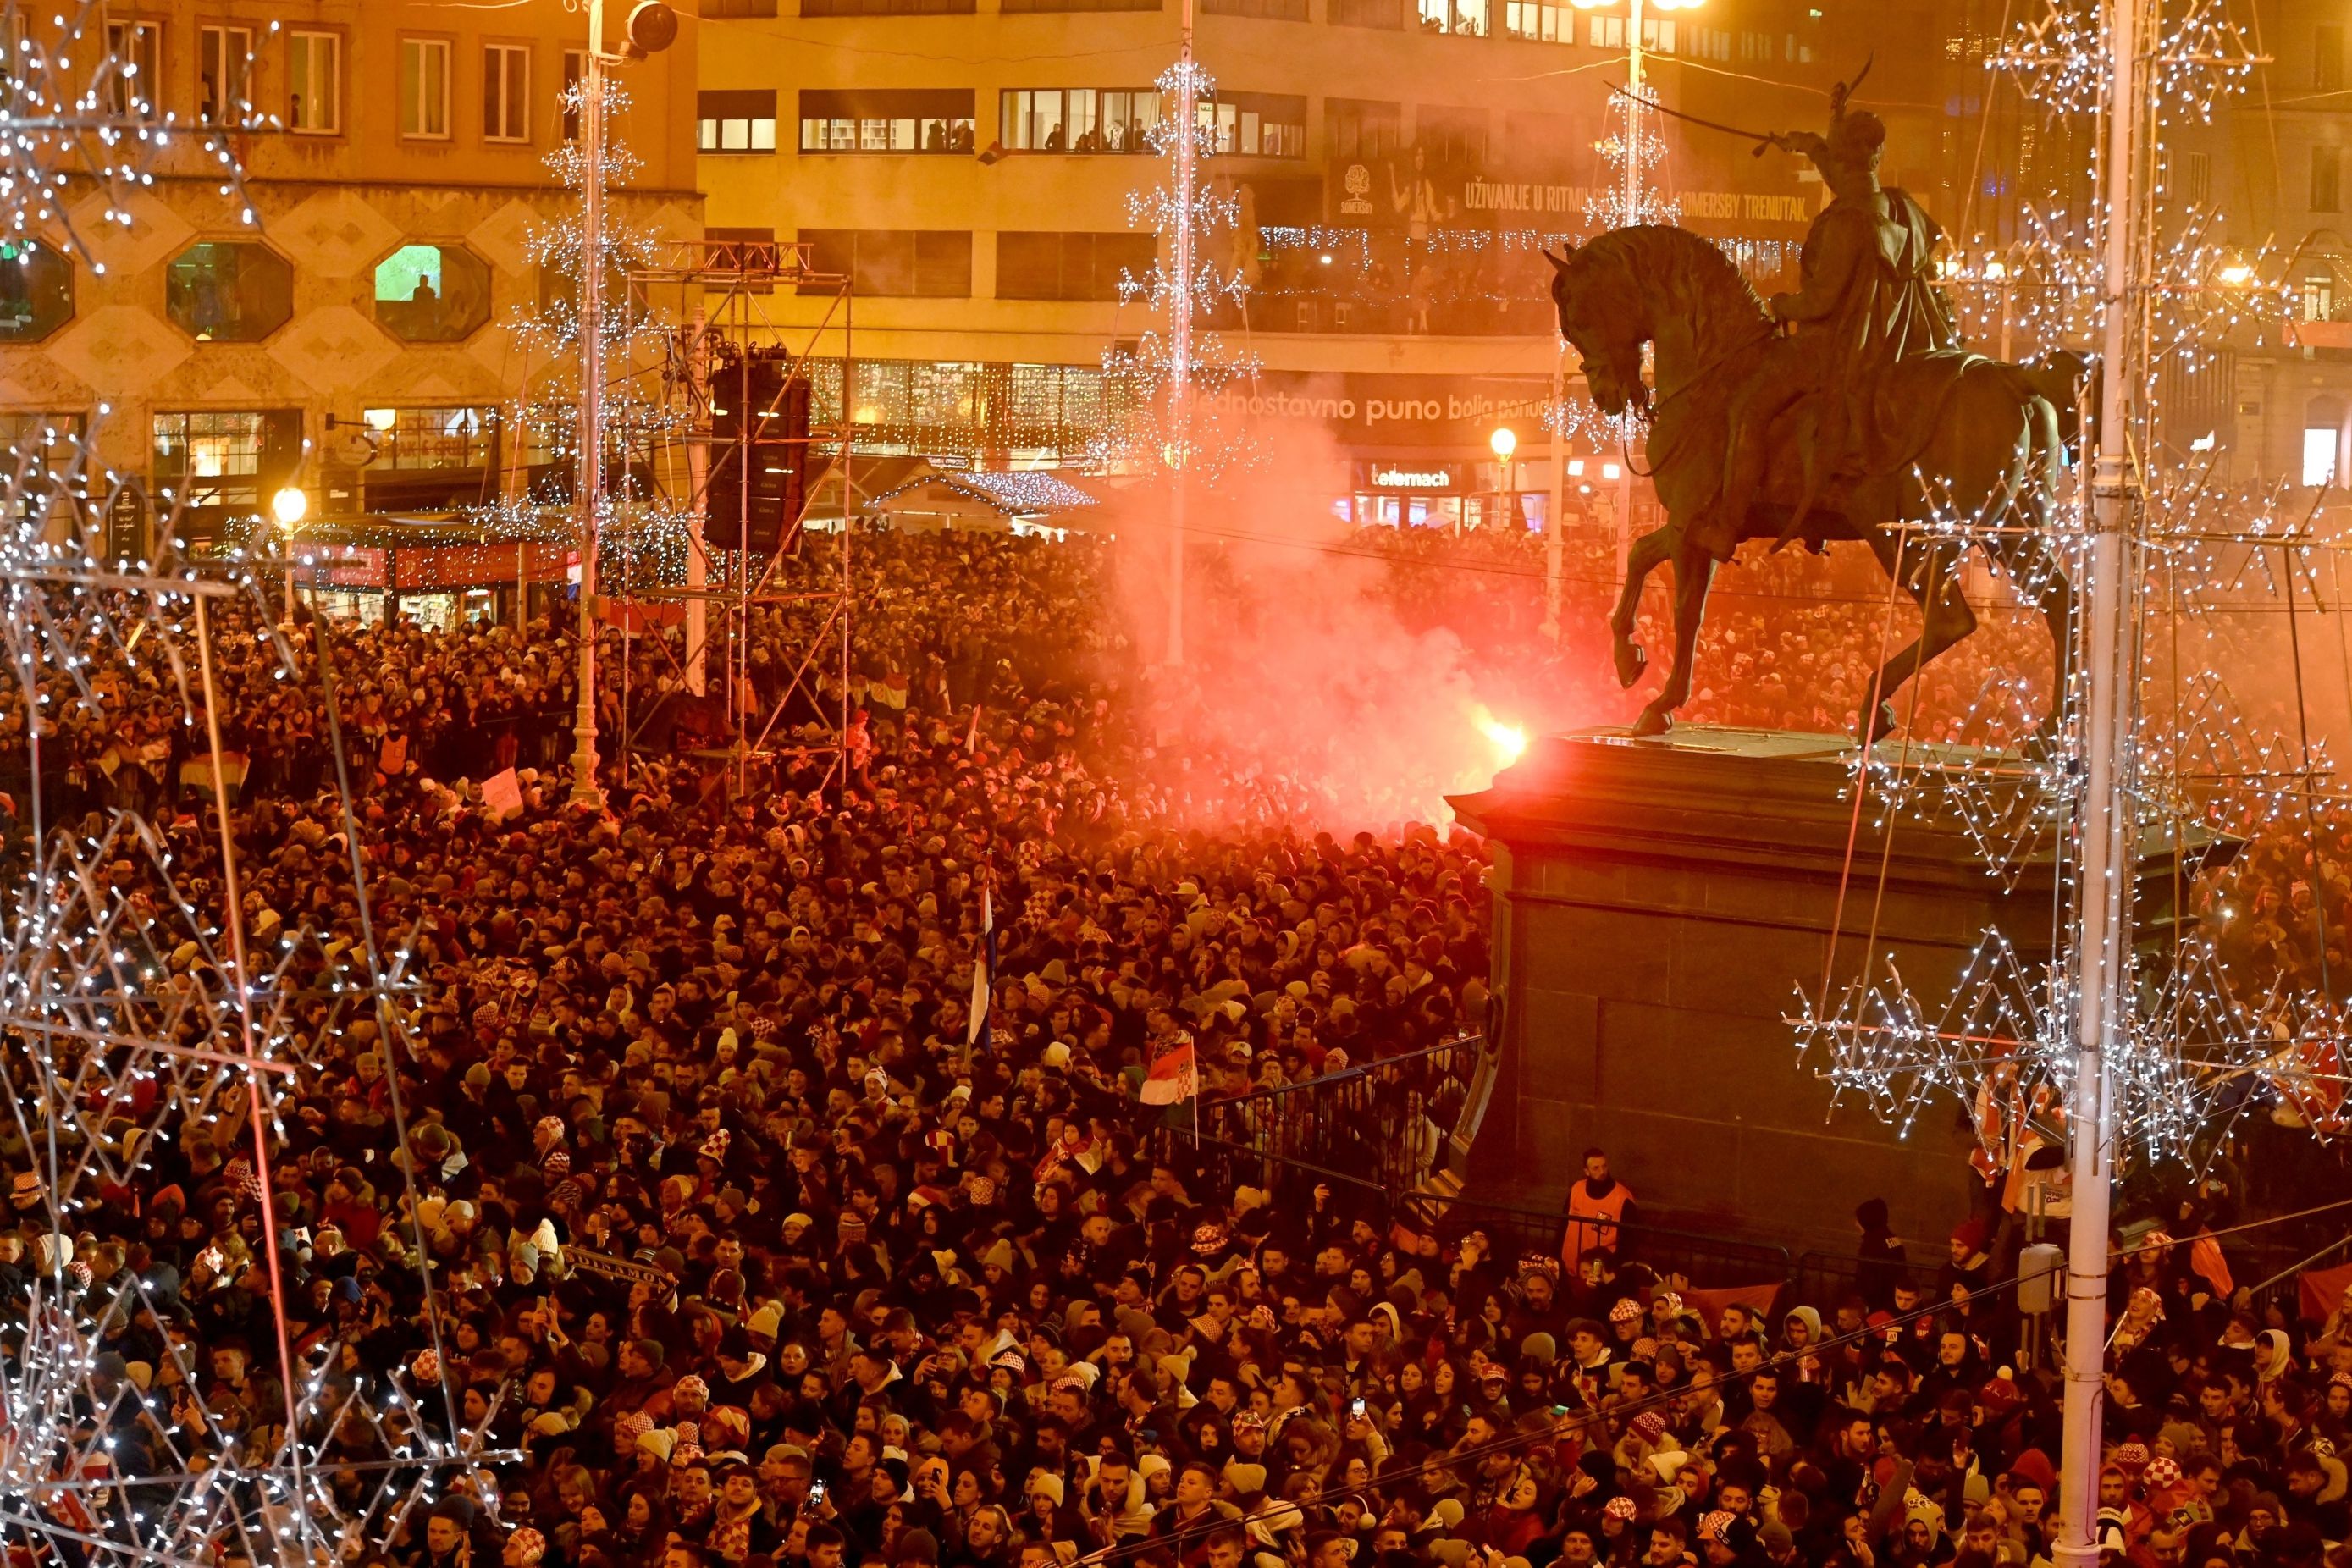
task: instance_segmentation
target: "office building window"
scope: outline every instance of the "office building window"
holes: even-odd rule
[[[2341,210],[2341,184],[2342,149],[2334,145],[2319,145],[2312,149],[2309,187],[2309,208],[2315,213],[2336,213]]]
[[[566,49],[562,58],[562,138],[568,142],[578,141],[580,134],[580,118],[576,95],[584,76],[585,52],[579,49]]]
[[[777,148],[777,95],[773,89],[723,89],[701,91],[698,96],[698,148],[706,153],[772,153]]]
[[[2345,84],[2345,27],[2339,24],[2323,24],[2315,27],[2312,65],[2312,85],[2315,90],[2323,92],[2341,91]]]
[[[233,123],[246,117],[250,109],[246,95],[252,54],[253,31],[246,26],[205,26],[199,29],[198,116],[203,122],[214,124]]]
[[[163,23],[111,21],[107,24],[107,42],[111,69],[105,85],[104,95],[110,113],[152,121],[160,118],[163,89],[162,54]]]
[[[2333,486],[2338,474],[2346,413],[2343,400],[2332,395],[2322,395],[2308,399],[2305,419],[2301,481],[2305,487]]]
[[[1308,17],[1307,0],[1202,0],[1201,9],[1207,13],[1269,19],[1305,22]]]
[[[1201,130],[1213,134],[1213,151],[1217,153],[1301,159],[1305,154],[1306,98],[1293,95],[1224,92],[1215,101],[1198,105]]]
[[[1141,153],[1150,152],[1149,138],[1160,117],[1160,98],[1156,89],[1106,89],[1076,88],[1005,90],[1001,95],[1000,141],[1011,151],[1088,153]]]
[[[1489,143],[1489,117],[1485,110],[1423,106],[1416,110],[1415,147],[1431,163],[1474,167],[1486,163]]]
[[[405,245],[380,263],[374,272],[373,293],[376,320],[396,337],[411,342],[446,342],[463,341],[488,322],[490,310],[490,272],[487,264],[460,247],[422,243]]]
[[[1163,9],[1162,0],[1003,0],[1002,8],[1005,14],[1073,13],[1090,12],[1158,12]]]
[[[450,70],[451,45],[446,40],[409,38],[402,40],[401,110],[402,135],[417,139],[446,139],[450,134]]]
[[[1573,44],[1576,40],[1575,8],[1562,0],[1506,0],[1505,25],[1508,36],[1528,40]]]
[[[284,325],[291,317],[292,268],[290,263],[266,247],[253,242],[200,242],[184,248],[166,268],[166,311],[173,322],[199,342],[251,342],[262,341]]]
[[[2333,319],[2335,282],[2333,273],[2316,272],[2306,277],[2296,292],[2297,315],[2305,321],[2326,321]]]
[[[1153,265],[1157,251],[1156,237],[1148,234],[1001,231],[998,236],[996,297],[1001,300],[1119,300],[1123,277],[1141,283]]]
[[[43,524],[52,512],[71,510],[73,493],[83,487],[74,479],[81,462],[79,445],[87,431],[85,416],[65,412],[0,412],[0,473],[12,477],[16,489],[13,505],[5,513],[13,522]],[[93,500],[104,493],[97,474],[82,469],[89,477]],[[120,558],[110,547],[107,558]]]
[[[301,414],[295,410],[159,413],[152,416],[152,447],[155,485],[163,500],[199,512],[257,512],[266,498],[292,478],[301,457]]]
[[[970,154],[975,148],[975,93],[969,89],[803,89],[799,96],[799,149],[809,153],[908,153]]]
[[[526,46],[492,44],[484,47],[484,136],[487,141],[501,142],[524,142],[530,140],[530,51]]]
[[[1417,0],[1419,26],[1423,33],[1462,36],[1484,36],[1487,30],[1487,0]]]
[[[369,410],[374,456],[361,474],[366,510],[378,512],[446,510],[493,500],[494,478],[499,466],[499,412],[494,405],[435,405]]]
[[[1405,26],[1406,7],[1403,0],[1330,0],[1328,16],[1334,25],[1370,27],[1396,30]]]
[[[972,236],[969,231],[802,229],[800,238],[812,246],[812,270],[819,274],[848,275],[857,294],[870,296],[970,298]],[[830,286],[810,285],[805,291],[828,292]]]
[[[288,130],[299,134],[333,134],[340,132],[340,36],[332,33],[294,32],[289,38],[289,100]]]
[[[803,0],[802,15],[806,17],[866,16],[974,14],[976,0]]]
[[[1326,99],[1327,155],[1336,162],[1370,162],[1390,157],[1402,143],[1402,109],[1398,103],[1334,98]]]
[[[0,239],[0,343],[21,344],[45,340],[71,321],[74,314],[73,268],[61,253],[47,243],[18,238]]]

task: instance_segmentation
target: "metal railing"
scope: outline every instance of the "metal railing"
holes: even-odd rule
[[[1411,1192],[1444,1165],[1450,1138],[1461,1133],[1460,1119],[1478,1102],[1472,1079],[1487,1065],[1485,1037],[1466,1036],[1417,1050],[1349,1067],[1339,1072],[1200,1105],[1199,1136],[1267,1162],[1341,1173],[1395,1198]]]
[[[1614,1225],[1603,1220],[1580,1220],[1590,1239],[1612,1239],[1618,1266],[1639,1262],[1663,1277],[1677,1277],[1698,1289],[1792,1285],[1799,1272],[1790,1249],[1775,1244],[1717,1236],[1639,1222]],[[1420,1217],[1449,1239],[1483,1229],[1497,1256],[1560,1256],[1570,1220],[1561,1213],[1471,1198],[1415,1200]]]

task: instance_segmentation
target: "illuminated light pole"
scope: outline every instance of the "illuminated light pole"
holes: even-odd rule
[[[594,693],[596,645],[594,606],[597,579],[597,530],[601,506],[604,354],[602,317],[604,168],[604,0],[587,0],[588,44],[583,71],[580,119],[583,185],[579,331],[582,363],[576,439],[579,449],[575,482],[576,524],[580,540],[580,579],[578,590],[578,694],[571,798],[574,805],[601,808],[604,799],[596,780],[598,761]]]
[[[2060,1531],[2053,1553],[2061,1568],[2087,1568],[2102,1560],[2096,1539],[2109,1274],[2109,1237],[2116,1126],[2107,1065],[2110,1047],[2129,1026],[2131,952],[2127,898],[2135,877],[2131,753],[2134,742],[2134,615],[2130,601],[2139,569],[2135,532],[2138,496],[2129,452],[2135,413],[2134,328],[2142,303],[2135,273],[2139,231],[2137,149],[2139,140],[2142,0],[2106,0],[2105,211],[2101,280],[2104,376],[2091,482],[2091,533],[2084,554],[2083,785],[2074,822],[2082,865],[2070,977],[2074,990],[2075,1060],[2067,1129],[2072,1142],[2072,1201],[2067,1254]]]
[[[290,626],[296,619],[296,594],[295,562],[293,552],[295,533],[307,513],[310,498],[298,487],[289,485],[276,492],[271,500],[272,516],[278,525],[285,564],[284,573],[285,614],[287,622]]]
[[[1653,201],[1646,176],[1651,155],[1646,143],[1643,28],[1645,9],[1665,12],[1697,8],[1705,0],[1624,0],[1627,11],[1625,28],[1627,79],[1624,94],[1618,95],[1617,107],[1625,121],[1616,154],[1622,163],[1614,201],[1597,203],[1599,211],[1589,213],[1614,227],[1642,223],[1671,221],[1675,214],[1669,205]],[[1596,10],[1612,6],[1616,0],[1570,0],[1578,10]]]
[[[1171,262],[1177,283],[1170,321],[1170,350],[1173,371],[1169,390],[1170,539],[1168,626],[1164,663],[1172,669],[1184,663],[1184,610],[1188,473],[1192,356],[1192,326],[1198,76],[1194,53],[1194,0],[1182,0],[1177,86],[1173,187],[1176,221],[1171,237]]]
[[[1513,458],[1517,446],[1517,436],[1507,426],[1496,427],[1490,436],[1489,446],[1497,462],[1497,489],[1500,517],[1506,524],[1516,523],[1517,508],[1513,468]]]
[[[578,607],[579,701],[575,720],[572,803],[601,809],[604,796],[595,779],[598,762],[594,700],[598,525],[601,512],[605,341],[604,331],[604,74],[609,66],[660,51],[675,41],[679,23],[666,0],[635,0],[627,18],[625,53],[607,58],[604,49],[604,0],[586,0],[588,39],[580,104],[582,203],[580,301],[581,388],[577,417],[578,460],[574,500],[582,562]]]

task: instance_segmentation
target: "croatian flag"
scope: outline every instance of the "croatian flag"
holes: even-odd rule
[[[985,1047],[988,1039],[989,1028],[988,1021],[994,956],[994,931],[990,890],[983,886],[981,921],[981,950],[976,958],[968,1026],[967,1045]]]
[[[1160,1105],[1173,1104],[1196,1097],[1198,1090],[1195,1049],[1189,1038],[1154,1060],[1138,1096],[1143,1104]]]

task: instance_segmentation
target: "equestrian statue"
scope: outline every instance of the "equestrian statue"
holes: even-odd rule
[[[1647,424],[1646,460],[1667,521],[1634,542],[1611,624],[1618,678],[1631,688],[1647,660],[1633,634],[1644,581],[1660,563],[1674,566],[1674,651],[1665,680],[1635,723],[1636,733],[1663,734],[1691,689],[1695,647],[1713,570],[1747,541],[1796,542],[1819,552],[1835,539],[1862,542],[1922,610],[1920,634],[1876,671],[1861,704],[1860,736],[1866,746],[1895,727],[1894,690],[1975,627],[1958,570],[1966,542],[1978,542],[2045,619],[2063,676],[2073,589],[2046,542],[2083,362],[2013,366],[1965,351],[1933,278],[1938,227],[1913,196],[1878,182],[1885,125],[1848,101],[1861,76],[1833,90],[1827,134],[1800,132],[1763,139],[1811,160],[1833,198],[1813,220],[1801,253],[1799,289],[1763,302],[1714,243],[1680,228],[1645,224],[1612,230],[1550,261],[1560,331],[1580,356],[1594,404],[1612,416],[1631,410]],[[1652,348],[1651,383],[1643,381],[1643,345]]]

